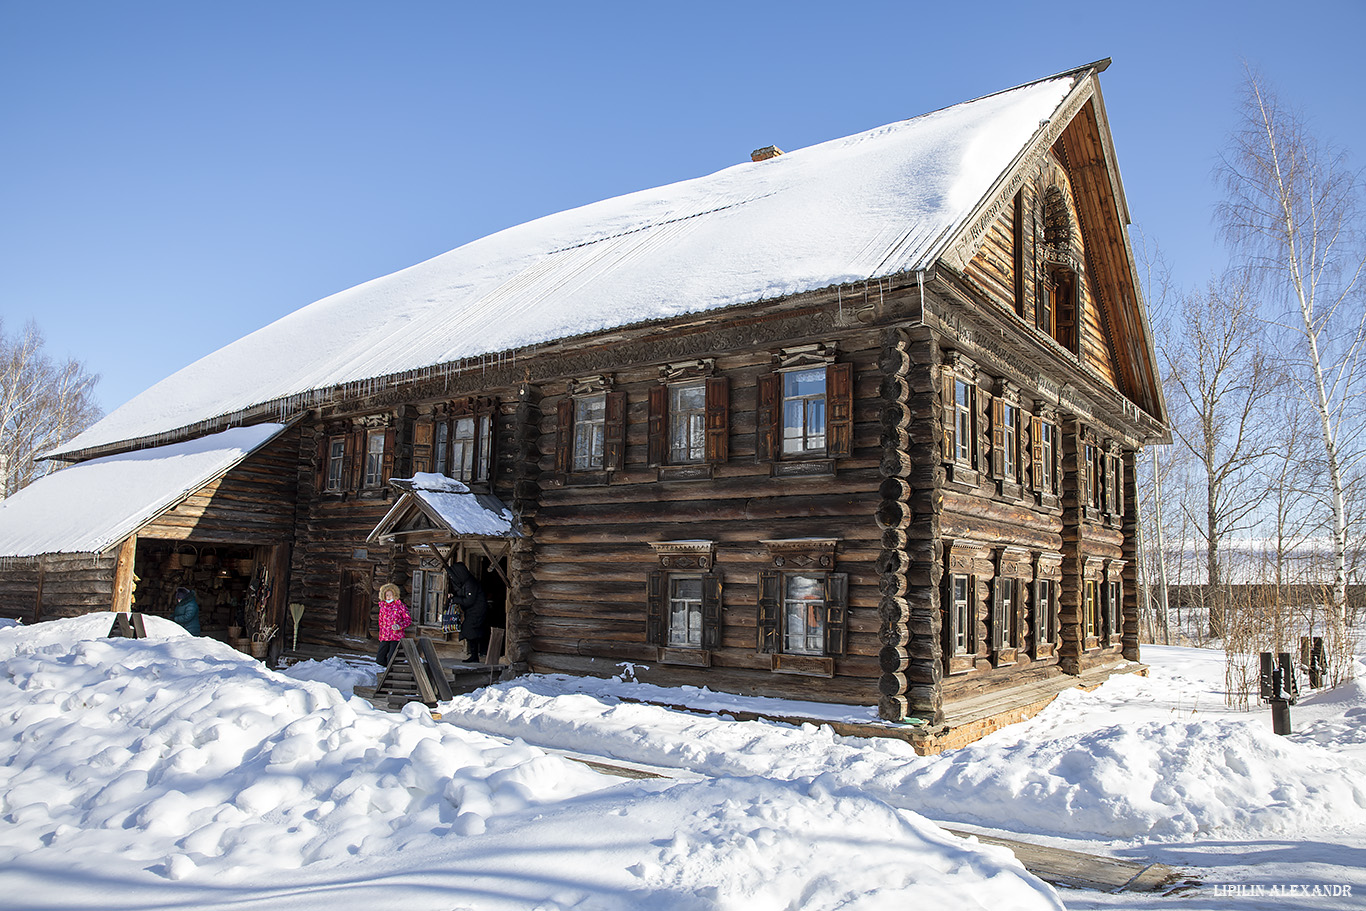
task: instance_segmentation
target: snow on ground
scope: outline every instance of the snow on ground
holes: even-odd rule
[[[829,777],[734,776],[641,782],[608,777],[518,739],[491,736],[433,720],[419,705],[398,716],[380,712],[326,683],[277,674],[220,643],[187,635],[168,621],[147,617],[147,640],[107,639],[111,614],[0,629],[0,904],[7,909],[127,909],[156,907],[330,909],[338,905],[447,909],[878,909],[913,900],[970,907],[1060,908],[1055,892],[1025,872],[1008,852],[952,837],[929,822]],[[324,661],[296,672],[352,685],[346,672]]]

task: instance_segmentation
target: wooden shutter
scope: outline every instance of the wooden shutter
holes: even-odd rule
[[[663,646],[665,642],[665,594],[666,574],[660,570],[648,573],[647,590],[646,636],[648,644]]]
[[[668,386],[662,383],[649,388],[648,399],[647,462],[650,467],[657,467],[665,464],[668,457]]]
[[[1114,496],[1113,513],[1121,518],[1125,512],[1125,499],[1123,469],[1123,455],[1111,457],[1110,461],[1112,476],[1112,489]]]
[[[557,404],[557,420],[555,442],[555,468],[557,472],[566,474],[571,470],[573,431],[574,402],[572,398],[566,397]]]
[[[366,441],[366,432],[361,429],[352,431],[346,435],[345,450],[345,459],[346,471],[344,488],[348,490],[358,490],[362,485],[364,478],[364,472]]]
[[[605,400],[604,442],[604,469],[610,471],[623,470],[626,444],[626,395],[623,391],[606,393]]]
[[[421,472],[431,472],[433,467],[432,448],[434,429],[433,418],[429,416],[417,420],[414,424],[414,438],[412,458],[412,470],[414,474]]]
[[[955,460],[956,454],[956,411],[955,390],[956,376],[950,368],[944,366],[941,370],[941,392],[943,416],[944,448],[943,457],[945,461],[951,462]]]
[[[717,573],[706,573],[702,578],[702,648],[709,650],[719,649],[721,645],[721,579]]]
[[[497,407],[495,402],[476,417],[476,464],[482,466],[482,479],[492,485],[496,472],[497,434]],[[476,468],[475,477],[480,478],[480,469]]]
[[[1003,604],[1003,587],[1006,580],[998,575],[993,581],[992,592],[991,617],[991,648],[993,652],[998,652],[1006,647],[1005,635],[1006,621]]]
[[[1094,449],[1089,449],[1079,433],[1076,439],[1076,446],[1080,464],[1080,471],[1078,482],[1083,515],[1088,515],[1094,519],[1094,514],[1092,494],[1092,485],[1100,480],[1095,478]]]
[[[825,630],[826,644],[825,651],[828,656],[844,655],[847,647],[848,577],[846,573],[829,573],[826,577],[826,617]]]
[[[775,653],[779,651],[779,621],[781,576],[777,571],[760,571],[758,580],[759,588],[757,625],[758,637],[758,649],[760,653]]]
[[[1036,579],[1031,587],[1032,604],[1029,614],[1031,619],[1030,626],[1031,656],[1036,659],[1040,657],[1040,648],[1046,628],[1044,624],[1044,580]]]
[[[315,478],[315,493],[321,493],[326,490],[330,453],[330,438],[324,433],[318,441],[318,451]]]
[[[1038,416],[1032,416],[1030,424],[1031,482],[1034,490],[1039,493],[1050,493],[1044,487],[1043,461],[1042,418]]]
[[[761,461],[771,461],[779,456],[781,377],[777,372],[759,376],[757,392],[756,435],[756,460]]]
[[[393,475],[397,448],[397,433],[395,428],[390,427],[385,430],[384,437],[384,449],[381,461],[381,484],[386,485]]]
[[[852,452],[853,365],[849,363],[828,364],[826,375],[827,425],[826,449],[829,457],[848,457]]]
[[[1053,423],[1054,434],[1052,488],[1049,492],[1055,495],[1060,495],[1063,488],[1063,447],[1061,435],[1061,424]]]
[[[1005,470],[1005,402],[1001,397],[997,396],[991,398],[992,432],[992,454],[991,458],[992,470],[994,477],[1004,480]]]
[[[729,379],[725,377],[711,377],[706,380],[705,391],[705,460],[714,463],[725,463],[728,459],[729,421]]]

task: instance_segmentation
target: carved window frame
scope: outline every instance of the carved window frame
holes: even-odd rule
[[[1062,556],[1058,554],[1038,553],[1034,559],[1034,579],[1030,617],[1030,643],[1031,655],[1034,660],[1041,660],[1056,656],[1060,632],[1059,596],[1062,577]]]
[[[978,468],[980,457],[981,420],[979,414],[981,407],[978,373],[976,365],[956,351],[948,351],[941,369],[941,405],[943,413],[944,452],[942,456],[946,469],[947,480],[976,488],[980,479]]]
[[[828,476],[834,474],[837,460],[852,455],[853,364],[839,359],[835,344],[814,343],[781,350],[773,355],[773,371],[759,378],[756,420],[756,460],[770,464],[770,472],[776,477]],[[786,451],[787,432],[785,383],[787,376],[796,372],[823,368],[824,445],[820,448]]]
[[[1005,379],[996,379],[997,394],[991,398],[991,464],[998,494],[1005,499],[1018,500],[1024,496],[1025,454],[1030,452],[1024,418],[1026,411],[1022,406],[1019,388]]]
[[[773,569],[760,570],[757,623],[758,653],[770,655],[770,668],[776,673],[833,677],[835,658],[845,654],[848,634],[848,577],[846,573],[836,572],[838,539],[826,538],[764,540],[760,542],[766,549]],[[817,611],[822,625],[823,647],[819,654],[789,651],[787,647],[786,602],[789,581],[794,577],[811,578],[821,587],[822,596]]]
[[[1040,402],[1031,418],[1030,443],[1030,466],[1031,484],[1037,504],[1045,508],[1057,508],[1060,503],[1060,494],[1064,472],[1062,453],[1062,424],[1058,412],[1050,405]]]
[[[722,646],[722,579],[715,569],[716,542],[708,540],[650,542],[658,561],[658,567],[647,575],[646,641],[657,648],[657,660],[664,664],[707,667],[711,665],[713,652]],[[701,637],[698,646],[673,644],[669,642],[672,594],[675,582],[684,579],[698,579],[701,584]]]
[[[984,608],[990,609],[990,601],[983,598],[989,583],[996,576],[997,566],[991,546],[969,539],[955,539],[944,542],[945,571],[941,588],[941,608],[943,637],[942,648],[945,673],[952,675],[975,671],[979,657],[990,657],[990,632],[984,625]],[[960,626],[961,618],[955,612],[954,587],[958,579],[966,579],[968,600],[966,626]],[[960,630],[966,638],[966,651],[957,650],[955,646]]]
[[[1000,550],[997,556],[991,594],[992,600],[989,615],[989,630],[992,662],[997,667],[1015,664],[1023,650],[1023,620],[1030,584],[1033,580],[1033,562],[1028,551],[1020,548],[1008,547]]]
[[[715,374],[715,360],[708,358],[660,366],[659,383],[649,389],[647,441],[647,463],[656,469],[659,481],[680,481],[712,479],[716,466],[728,461],[730,420],[729,405],[729,378]],[[703,387],[702,426],[702,447],[696,458],[678,459],[675,435],[674,396],[679,387],[699,384]]]
[[[623,471],[625,464],[626,412],[626,394],[615,389],[611,375],[596,375],[571,380],[557,408],[555,460],[559,483],[582,484],[609,484],[614,472]],[[576,459],[577,438],[580,431],[578,403],[601,396],[603,403],[602,445],[600,461],[585,466]]]

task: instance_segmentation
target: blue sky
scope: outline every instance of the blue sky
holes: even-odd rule
[[[1162,247],[1180,283],[1199,285],[1224,262],[1210,219],[1217,192],[1211,173],[1232,126],[1245,59],[1287,100],[1303,108],[1320,134],[1351,151],[1358,165],[1366,148],[1364,2],[1301,2],[1287,21],[1285,3],[1006,4],[847,3],[535,4],[236,2],[0,2],[0,314],[9,332],[36,318],[54,355],[78,357],[101,376],[100,399],[109,410],[179,367],[311,301],[542,214],[718,170],[771,143],[790,150],[905,118],[1106,57],[1114,61],[1101,80],[1135,227]]]

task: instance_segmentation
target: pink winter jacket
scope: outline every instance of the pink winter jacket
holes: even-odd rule
[[[409,612],[405,604],[400,600],[381,601],[379,607],[378,621],[379,631],[378,637],[380,641],[398,641],[404,637],[404,631],[412,622]]]

